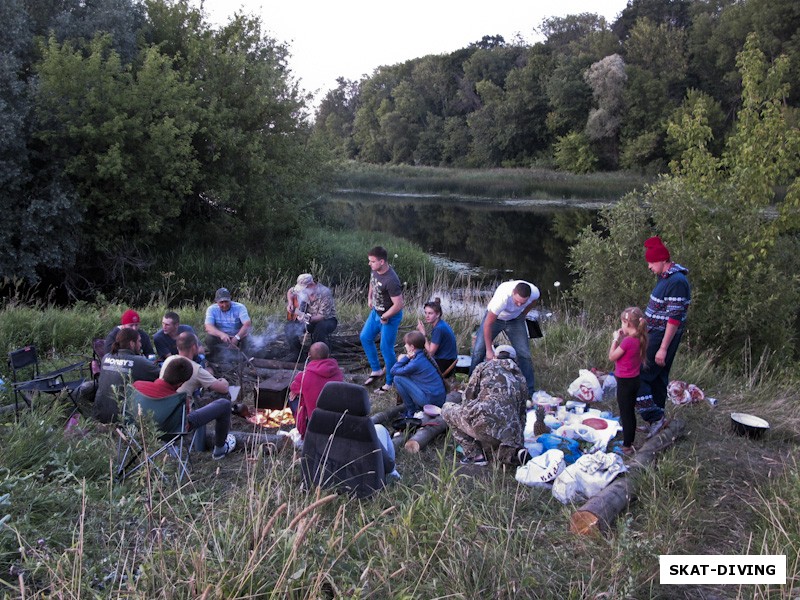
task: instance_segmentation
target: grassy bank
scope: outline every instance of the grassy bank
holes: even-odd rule
[[[607,538],[580,538],[568,533],[569,517],[576,507],[560,505],[547,490],[517,485],[512,472],[490,466],[465,473],[457,469],[452,441],[438,442],[418,455],[399,452],[397,463],[403,479],[367,502],[300,489],[300,466],[291,451],[272,455],[238,452],[218,463],[207,454],[196,455],[190,479],[180,486],[149,473],[119,486],[110,475],[115,448],[111,434],[87,422],[85,435],[65,436],[58,411],[30,413],[0,426],[0,496],[10,495],[0,506],[0,518],[10,515],[0,531],[0,587],[8,597],[228,598],[792,598],[800,594],[800,515],[800,472],[794,458],[800,441],[800,406],[796,382],[784,380],[754,364],[742,377],[715,368],[713,356],[684,347],[673,369],[673,376],[696,384],[720,402],[716,409],[706,403],[669,409],[670,415],[687,421],[686,435],[656,463],[636,475],[637,498]],[[560,396],[581,367],[604,367],[611,324],[585,323],[556,305],[555,318],[545,324],[545,337],[532,345],[538,387]],[[661,586],[658,582],[658,556],[662,554],[787,554],[789,578],[786,586]],[[99,313],[84,306],[62,311],[8,307],[0,312],[0,330],[4,334],[12,312],[20,330],[44,331],[58,355],[76,350],[60,324],[50,330],[44,323],[74,323],[73,341],[88,336]],[[728,414],[735,409],[755,413],[769,420],[773,428],[761,442],[731,435]],[[339,309],[348,325],[356,327],[365,314],[362,289],[340,290]],[[466,350],[475,318],[455,311],[447,319],[456,326],[462,351]],[[250,310],[260,318],[281,311],[281,301],[254,297]],[[408,306],[416,306],[437,291],[435,286],[409,286]],[[149,321],[159,317],[165,307],[154,303],[140,309]],[[373,411],[390,407],[395,398],[373,394]],[[184,306],[181,311],[192,321],[201,315],[203,307]],[[407,310],[403,328],[414,326],[415,310]]]
[[[525,169],[462,169],[427,167],[414,167],[406,165],[383,166],[352,162],[347,162],[336,175],[335,184],[338,188],[378,191],[492,198],[542,198],[617,199],[637,187],[641,188],[649,179],[639,174],[627,172],[603,173],[580,175],[541,168]]]

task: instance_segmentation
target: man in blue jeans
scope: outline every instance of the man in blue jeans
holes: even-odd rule
[[[540,295],[537,287],[523,280],[512,280],[500,284],[492,297],[477,333],[473,350],[469,375],[483,360],[492,360],[494,356],[493,341],[501,332],[505,333],[516,353],[518,366],[525,377],[529,398],[535,392],[534,371],[530,350],[529,339],[526,323],[526,316],[534,306]]]
[[[190,411],[188,418],[190,429],[194,430],[201,427],[214,420],[215,424],[214,448],[212,452],[212,459],[217,460],[222,459],[236,447],[236,438],[229,433],[231,421],[231,401],[226,398],[218,398],[201,408]],[[177,393],[180,386],[191,378],[193,374],[193,368],[190,360],[184,357],[176,356],[165,366],[163,376],[152,382],[142,381],[133,382],[133,387],[142,394],[153,399],[165,398]]]
[[[372,371],[363,385],[369,385],[385,374],[386,382],[378,391],[390,391],[392,384],[391,368],[396,361],[394,349],[397,334],[402,318],[404,303],[402,285],[397,275],[388,262],[388,254],[385,248],[377,246],[368,251],[368,260],[371,271],[368,298],[370,312],[360,334],[360,339]],[[380,348],[384,361],[384,368],[381,367],[375,340],[380,333]]]

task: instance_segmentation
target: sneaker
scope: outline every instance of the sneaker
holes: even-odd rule
[[[665,418],[663,417],[655,422],[651,423],[646,437],[649,439],[655,436],[665,426],[666,422]]]
[[[232,451],[233,451],[236,446],[236,439],[232,434],[228,434],[226,438],[225,443],[220,447],[215,447],[212,453],[212,458],[215,460],[220,460]]]
[[[520,448],[517,453],[517,462],[520,466],[524,465],[528,462],[533,458],[529,452],[526,448]]]
[[[489,465],[487,460],[483,454],[471,457],[465,455],[460,461],[460,464],[464,465],[483,466]]]

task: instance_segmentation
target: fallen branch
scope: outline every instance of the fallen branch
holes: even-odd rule
[[[613,522],[626,508],[634,496],[633,480],[629,475],[654,462],[660,452],[674,444],[678,437],[683,435],[685,427],[685,421],[678,419],[673,419],[662,431],[646,442],[637,452],[634,459],[628,464],[628,473],[623,476],[619,476],[600,492],[586,501],[570,518],[570,530],[577,534],[595,534],[607,531]]]
[[[447,430],[447,425],[441,415],[434,418],[427,417],[423,419],[423,423],[404,445],[404,449],[410,453],[417,453],[428,445]]]

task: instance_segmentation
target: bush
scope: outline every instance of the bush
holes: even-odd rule
[[[565,136],[559,137],[555,147],[555,160],[559,169],[576,173],[590,173],[597,170],[599,159],[593,150],[587,137],[583,133],[573,132]]]

